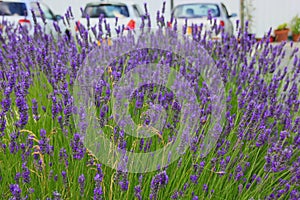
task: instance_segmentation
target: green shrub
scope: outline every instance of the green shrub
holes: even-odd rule
[[[300,34],[300,17],[297,15],[292,19],[291,24],[291,29],[293,34]]]

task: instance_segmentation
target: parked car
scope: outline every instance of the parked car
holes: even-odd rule
[[[10,24],[16,28],[20,25],[27,28],[30,34],[33,34],[34,30],[33,27],[34,23],[33,16],[31,10],[33,10],[36,17],[36,22],[44,26],[40,9],[44,14],[46,20],[45,31],[48,33],[56,33],[53,23],[54,21],[58,22],[58,26],[62,27],[62,31],[68,32],[68,29],[63,27],[63,23],[59,21],[62,17],[59,15],[55,15],[52,11],[47,5],[42,2],[29,0],[0,0],[0,15],[2,18],[0,22],[0,26],[2,29],[5,28],[5,22],[8,26]],[[38,4],[39,2],[40,10]]]
[[[227,10],[226,6],[222,3],[217,1],[206,1],[200,0],[195,3],[190,3],[180,4],[174,7],[172,11],[173,16],[177,20],[178,28],[182,30],[182,28],[185,24],[187,18],[187,34],[192,34],[192,24],[196,24],[198,27],[201,24],[203,24],[202,32],[211,28],[212,26],[209,19],[208,20],[209,13],[212,18],[217,20],[217,24],[223,26],[226,33],[228,33],[230,36],[233,35],[233,25],[230,18],[237,16],[235,13],[230,15]],[[221,33],[213,33],[213,37],[219,38]]]
[[[101,15],[105,20],[108,25],[109,23],[112,34],[116,34],[115,29],[122,28],[123,25],[125,29],[131,30],[137,28],[141,25],[142,21],[142,17],[144,17],[144,13],[140,8],[138,4],[130,1],[114,2],[108,1],[110,2],[93,2],[86,4],[85,8],[84,8],[82,16],[76,24],[75,30],[78,31],[81,26],[83,26],[88,29],[89,29],[90,37],[94,37],[93,32],[92,34],[91,28],[96,26],[98,29],[99,19]],[[105,30],[104,22],[102,25],[102,30]],[[118,22],[116,26],[116,17]],[[89,18],[89,27],[88,22],[87,18]]]

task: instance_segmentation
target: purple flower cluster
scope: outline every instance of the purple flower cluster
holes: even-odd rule
[[[17,200],[21,199],[21,195],[22,191],[19,185],[17,184],[11,184],[10,186],[10,190],[13,196],[13,198],[11,199]]]
[[[39,144],[40,152],[43,154],[49,154],[49,155],[53,154],[54,147],[49,144],[50,139],[46,137],[46,132],[43,128],[41,131],[40,129],[40,133],[41,139],[39,140]]]
[[[97,172],[94,178],[95,183],[94,194],[94,200],[101,200],[103,199],[102,194],[103,196],[103,192],[101,184],[103,180],[103,176],[104,176],[102,172],[101,166],[99,163],[97,166]]]
[[[158,197],[158,192],[159,190],[167,185],[169,181],[169,178],[166,172],[167,171],[163,171],[156,175],[152,178],[151,183],[150,189],[151,189],[150,195],[149,197],[151,200],[159,198]]]
[[[73,158],[76,159],[80,160],[81,159],[84,157],[86,150],[86,149],[83,144],[83,142],[82,142],[80,137],[82,137],[78,134],[75,134],[74,137],[73,141],[71,141],[71,144],[70,144],[72,148],[73,152]]]
[[[68,167],[69,165],[68,155],[65,148],[61,148],[59,154],[59,161],[62,163],[64,163],[65,167]]]
[[[134,187],[134,192],[135,196],[138,200],[142,200],[142,187],[141,189],[142,185],[143,176],[141,175],[140,174],[139,181],[138,180],[139,184]]]
[[[81,197],[84,197],[84,193],[85,181],[85,176],[82,174],[81,174],[78,179],[78,181],[80,188],[80,193]]]
[[[37,122],[40,118],[40,117],[38,113],[38,103],[36,99],[32,99],[32,111],[33,117]]]

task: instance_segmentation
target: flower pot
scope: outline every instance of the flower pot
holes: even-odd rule
[[[293,41],[298,42],[300,42],[300,34],[294,34],[292,35]]]
[[[288,40],[288,37],[289,29],[285,29],[281,30],[276,30],[274,31],[275,35],[275,40],[276,42],[280,42]]]

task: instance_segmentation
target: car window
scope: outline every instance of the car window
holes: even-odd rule
[[[51,20],[55,18],[53,13],[49,8],[49,7],[42,3],[39,3],[40,7],[43,12],[46,19],[51,19]],[[41,15],[40,11],[36,2],[31,2],[31,7],[34,12],[36,17],[41,17]]]
[[[226,7],[222,2],[221,4],[223,10],[224,10],[226,17],[229,17],[228,11]]]
[[[13,2],[1,2],[0,0],[0,15],[15,16],[27,16],[27,12],[26,5],[25,3]]]
[[[139,6],[140,5],[134,4],[133,7],[134,11],[136,16],[141,17],[144,15]]]
[[[90,18],[97,18],[101,15],[106,18],[117,18],[115,17],[121,18],[125,18],[129,17],[129,14],[128,9],[126,5],[122,5],[106,4],[102,4],[98,5],[89,5],[85,8],[83,17],[86,17],[87,14]]]
[[[175,18],[191,18],[204,17],[208,16],[209,12],[210,12],[213,17],[218,17],[220,16],[220,12],[219,8],[217,4],[199,3],[195,4],[186,4],[180,5],[176,7],[175,8],[173,12]]]

